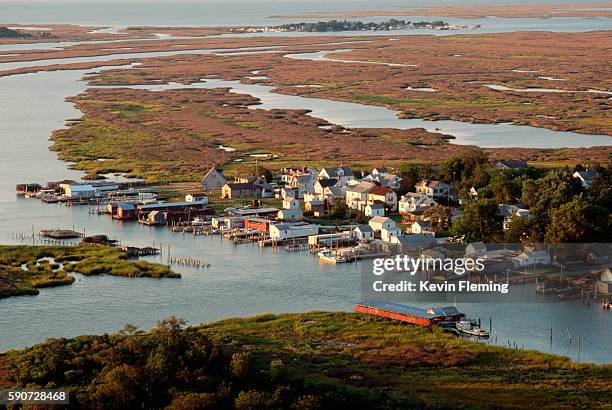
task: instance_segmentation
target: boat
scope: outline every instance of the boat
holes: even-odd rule
[[[323,250],[319,252],[318,253],[318,254],[320,261],[324,262],[337,264],[338,263],[343,263],[347,262],[347,259],[343,257],[338,255],[334,252],[330,250]]]
[[[481,328],[473,322],[469,321],[457,321],[456,324],[456,328],[460,333],[480,338],[489,338],[489,332],[488,332]]]
[[[201,218],[200,217],[195,217],[191,223],[192,226],[203,226],[204,224],[204,220]]]
[[[612,302],[609,300],[604,300],[604,302],[602,304],[602,308],[605,310],[611,310],[612,308]]]

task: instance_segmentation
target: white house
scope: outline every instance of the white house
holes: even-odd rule
[[[379,202],[378,202],[366,205],[364,212],[366,217],[382,216],[386,215],[385,214],[385,209],[383,204]]]
[[[398,202],[397,194],[389,187],[385,186],[375,186],[367,193],[367,203],[383,202],[393,213],[397,210]]]
[[[530,216],[530,211],[524,208],[520,205],[511,205],[499,204],[498,207],[499,211],[504,218],[503,225],[503,229],[505,230],[509,228],[509,225],[512,219],[516,217],[522,218],[526,218]]]
[[[315,182],[314,186],[314,190],[315,194],[320,195],[322,196],[324,192],[325,188],[334,186],[338,184],[338,179],[334,178],[330,178],[332,179],[320,179]]]
[[[340,185],[345,185],[349,181],[355,179],[353,171],[350,167],[342,166],[344,167],[339,167],[335,168],[331,167],[326,167],[322,169],[319,173],[318,178],[321,179],[338,179]]]
[[[201,182],[203,191],[207,191],[221,189],[227,182],[225,177],[223,174],[223,170],[212,167],[203,177]]]
[[[195,202],[203,204],[208,204],[208,195],[204,193],[190,193],[185,196],[185,202]]]
[[[374,238],[374,232],[370,226],[368,225],[357,225],[353,230],[353,235],[356,240],[361,241],[366,241],[373,240]]]
[[[580,180],[582,185],[585,190],[589,188],[591,180],[596,174],[596,171],[592,170],[586,170],[584,171],[578,171],[574,172],[573,177],[578,179]]]
[[[411,233],[416,234],[435,233],[434,230],[429,221],[428,221],[417,219],[409,228]]]
[[[300,204],[298,200],[296,198],[286,197],[285,199],[284,197],[282,204],[282,208],[286,210],[299,210],[300,208]]]
[[[389,187],[395,189],[399,188],[402,179],[399,175],[391,173],[384,167],[376,168],[368,175],[362,179],[362,181],[377,182],[381,186],[385,187]]]
[[[270,238],[278,240],[282,240],[298,238],[305,238],[312,235],[317,235],[319,232],[319,225],[310,224],[304,223],[283,223],[277,224],[270,225]]]
[[[424,194],[418,193],[408,193],[401,197],[398,203],[399,212],[402,214],[414,213],[418,213],[423,211],[427,209],[438,205],[438,203],[432,198]]]
[[[306,193],[314,193],[314,185],[317,180],[314,174],[307,173],[301,173],[297,174],[291,175],[287,178],[287,182],[286,186],[290,188],[297,188],[297,194],[296,198],[303,198]]]
[[[396,222],[391,219],[387,217],[383,216],[376,216],[371,218],[368,224],[375,232],[380,232],[383,228],[388,230],[396,228]]]
[[[424,194],[430,197],[439,197],[452,196],[452,189],[450,185],[440,181],[424,179],[415,185],[416,192]]]
[[[367,204],[368,194],[376,185],[372,183],[368,182],[363,182],[358,185],[346,189],[345,198],[345,202],[347,206],[351,209],[357,209],[362,210],[365,206]]]
[[[277,219],[287,221],[291,221],[300,220],[303,218],[303,214],[302,210],[298,208],[299,209],[281,209],[277,214]]]
[[[549,252],[546,250],[541,250],[537,251],[525,251],[518,255],[514,259],[515,265],[522,267],[527,267],[535,265],[550,265],[551,259]]]
[[[383,228],[381,231],[381,239],[386,242],[390,242],[396,237],[401,236],[401,232],[399,228],[395,227],[388,229]]]

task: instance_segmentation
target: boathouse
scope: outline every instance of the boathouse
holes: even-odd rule
[[[428,327],[438,325],[443,322],[456,322],[462,320],[466,316],[454,306],[435,308],[424,308],[413,306],[392,303],[380,302],[363,302],[355,305],[354,310],[359,313],[364,313],[375,316],[387,318],[409,323]]]

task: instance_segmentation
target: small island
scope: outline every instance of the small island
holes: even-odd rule
[[[390,19],[390,20],[378,22],[369,22],[342,20],[335,20],[312,22],[305,22],[285,24],[276,26],[272,26],[262,27],[258,26],[233,28],[232,32],[240,33],[267,32],[332,32],[355,31],[387,31],[417,29],[450,30],[454,30],[468,27],[463,25],[452,25],[443,21],[428,21],[412,22],[404,20]]]
[[[32,34],[25,32],[22,30],[18,30],[12,29],[8,27],[0,27],[0,39],[45,39],[53,37],[50,33],[43,32]]]
[[[76,280],[68,274],[73,272],[85,275],[105,275],[132,277],[168,278],[180,278],[180,274],[172,271],[168,266],[144,261],[131,261],[123,249],[110,246],[89,246],[85,245],[75,246],[2,246],[0,248],[0,299],[13,296],[32,295],[37,295],[40,288],[70,285]]]

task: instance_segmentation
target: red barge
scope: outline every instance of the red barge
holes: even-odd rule
[[[465,314],[458,311],[455,306],[432,308],[424,308],[400,304],[381,302],[363,302],[355,305],[354,309],[356,312],[369,314],[375,316],[383,317],[426,327],[437,326],[460,322],[465,319]]]

